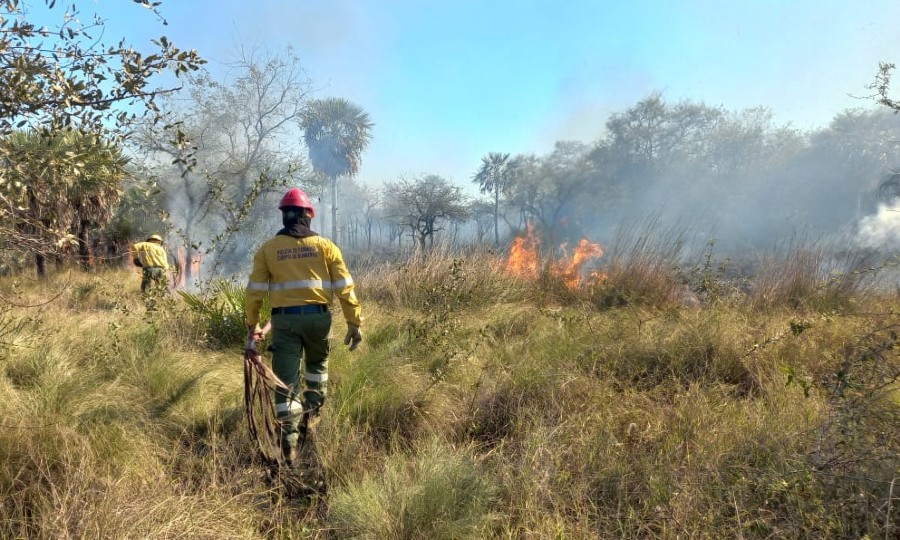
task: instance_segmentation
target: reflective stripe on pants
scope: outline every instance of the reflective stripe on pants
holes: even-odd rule
[[[323,406],[327,389],[327,366],[329,350],[328,338],[331,326],[331,313],[327,311],[323,313],[303,314],[278,314],[272,316],[272,329],[273,371],[291,389],[290,393],[280,390],[275,393],[276,413],[282,425],[282,446],[289,446],[296,443],[299,437],[299,427],[304,410],[310,410]]]

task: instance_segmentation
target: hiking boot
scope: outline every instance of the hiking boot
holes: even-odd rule
[[[293,445],[289,448],[282,448],[283,456],[288,467],[291,467],[299,462],[299,449],[297,445]]]

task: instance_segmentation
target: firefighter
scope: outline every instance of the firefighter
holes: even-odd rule
[[[163,241],[162,237],[156,234],[154,234],[148,237],[146,241],[137,243],[133,247],[133,263],[137,266],[142,268],[142,272],[141,289],[142,293],[147,293],[152,284],[163,290],[167,286],[166,273],[169,268],[166,252],[162,245]]]
[[[259,325],[260,309],[267,294],[272,308],[272,333],[273,371],[291,390],[278,389],[275,393],[275,407],[281,430],[281,449],[288,464],[296,461],[301,430],[316,423],[319,411],[325,400],[328,377],[329,336],[332,320],[329,306],[334,296],[338,297],[347,326],[344,342],[353,352],[361,341],[361,307],[354,290],[354,282],[346,266],[339,248],[332,242],[310,229],[315,213],[312,203],[302,190],[293,188],[284,195],[279,204],[284,228],[262,245],[255,255],[246,290],[245,314],[248,327],[248,347],[254,347],[261,337]]]

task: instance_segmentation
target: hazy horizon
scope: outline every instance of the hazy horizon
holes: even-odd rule
[[[367,110],[375,124],[372,145],[363,157],[359,180],[377,184],[401,174],[434,173],[467,185],[482,156],[492,151],[513,153],[548,153],[556,140],[592,141],[602,135],[608,114],[624,110],[653,92],[661,92],[667,101],[691,100],[732,110],[761,106],[772,109],[775,122],[806,130],[826,126],[835,115],[848,108],[872,106],[866,86],[874,81],[879,62],[897,60],[900,36],[891,25],[900,15],[900,4],[883,1],[854,4],[839,2],[761,2],[723,5],[716,2],[641,2],[625,4],[580,0],[560,5],[537,1],[480,3],[476,1],[421,3],[400,0],[375,4],[350,0],[322,3],[307,1],[261,1],[252,5],[229,0],[214,4],[165,1],[159,7],[169,26],[154,25],[153,16],[135,4],[99,0],[81,7],[83,16],[96,11],[109,21],[108,37],[122,35],[137,47],[163,32],[181,48],[196,48],[219,72],[241,46],[278,52],[292,46],[315,85],[316,97],[335,96],[349,99]]]

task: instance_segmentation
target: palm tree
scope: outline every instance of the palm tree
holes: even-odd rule
[[[70,197],[73,213],[70,229],[72,233],[78,240],[80,262],[84,266],[88,265],[90,258],[90,232],[102,229],[112,218],[121,194],[121,187],[126,175],[126,169],[129,159],[123,156],[120,148],[102,141],[94,135],[77,133],[72,133],[66,142],[67,147],[77,149],[83,165],[74,175],[72,181],[72,191]]]
[[[511,181],[511,173],[509,163],[509,154],[493,152],[483,157],[481,166],[477,173],[473,176],[473,182],[478,184],[482,193],[492,193],[494,196],[494,223],[495,245],[499,245],[499,234],[498,230],[499,212],[499,200],[501,193],[507,189]]]
[[[345,175],[354,175],[359,171],[362,154],[369,144],[373,125],[367,113],[360,107],[342,98],[327,98],[319,100],[312,100],[302,115],[301,125],[304,130],[304,139],[309,151],[310,161],[314,169],[327,177],[331,181],[332,229],[331,233],[333,240],[338,236],[336,223],[337,209],[336,203],[337,179]]]
[[[66,238],[78,240],[80,257],[84,264],[89,258],[89,231],[103,227],[109,221],[116,203],[128,160],[122,156],[120,149],[102,141],[94,134],[72,131],[49,135],[30,131],[13,133],[3,141],[5,160],[5,180],[0,187],[5,198],[14,202],[22,211],[18,224],[21,233],[31,236],[43,244],[50,244],[54,240],[65,243]],[[37,274],[44,277],[46,256],[52,249],[34,250]]]

